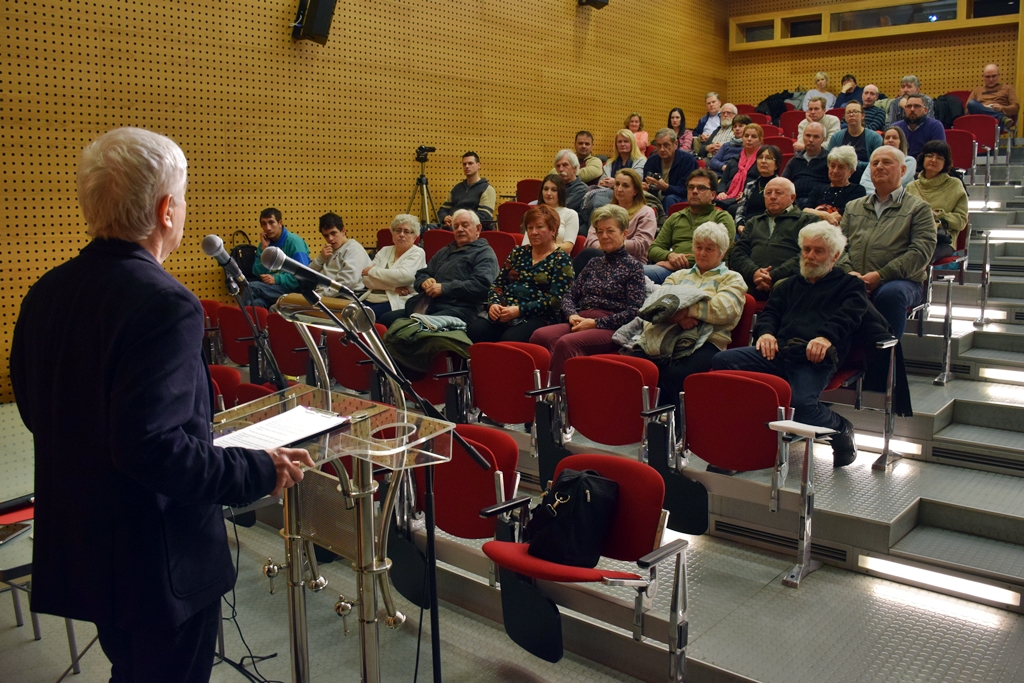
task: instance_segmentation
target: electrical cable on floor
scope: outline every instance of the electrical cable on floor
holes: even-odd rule
[[[221,597],[230,608],[230,616],[222,617],[222,621],[229,621],[233,622],[243,645],[248,653],[236,662],[223,655],[218,655],[220,661],[230,665],[252,683],[284,683],[281,681],[268,679],[258,671],[257,662],[263,661],[276,657],[277,653],[265,656],[255,656],[245,639],[238,621],[236,606],[237,602],[235,586],[239,574],[240,552],[240,543],[233,509],[228,507],[236,545],[235,570],[235,581],[232,586],[230,601],[226,595]],[[245,662],[248,658],[252,660],[253,672],[248,671],[245,667]]]

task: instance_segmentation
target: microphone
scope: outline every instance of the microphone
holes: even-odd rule
[[[228,277],[240,285],[247,285],[247,281],[236,262],[224,248],[223,240],[217,235],[208,235],[203,240],[201,246],[202,251],[207,255],[213,257],[219,265],[223,267]]]
[[[299,281],[308,285],[332,288],[349,294],[356,298],[349,288],[308,267],[289,257],[280,248],[271,246],[266,248],[261,255],[261,262],[264,267],[273,272],[282,271],[292,275]]]

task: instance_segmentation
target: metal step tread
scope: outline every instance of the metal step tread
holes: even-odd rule
[[[997,362],[1001,364],[1008,364],[1016,366],[1024,366],[1024,352],[1009,351],[977,347],[961,352],[956,357],[963,359],[970,359]]]
[[[890,554],[957,569],[966,573],[982,573],[993,578],[1019,584],[1024,583],[1024,546],[956,531],[928,526],[917,526],[890,549]]]
[[[994,448],[1020,455],[1024,460],[1024,433],[1017,431],[957,423],[952,423],[933,435],[933,441],[964,446],[976,446]]]

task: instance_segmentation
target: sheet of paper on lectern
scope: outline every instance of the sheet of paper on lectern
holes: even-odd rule
[[[303,406],[299,406],[288,411],[213,440],[215,445],[221,447],[239,447],[265,450],[295,444],[330,431],[346,423],[350,418],[332,413]]]

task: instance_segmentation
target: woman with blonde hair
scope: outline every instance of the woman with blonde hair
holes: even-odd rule
[[[825,98],[826,102],[825,111],[834,107],[837,97],[828,91],[828,74],[824,72],[820,71],[814,75],[815,87],[807,91],[802,99],[801,109],[806,112],[810,101],[814,98],[819,97]]]
[[[639,149],[634,134],[629,129],[620,129],[616,134],[614,155],[604,164],[603,176],[599,182],[599,186],[607,188],[614,188],[614,178],[618,171],[624,168],[630,168],[642,174],[647,159]]]
[[[631,112],[627,117],[624,123],[624,128],[628,129],[634,134],[638,147],[642,153],[645,153],[649,143],[648,134],[644,129],[643,119],[638,112]]]
[[[655,211],[647,205],[642,186],[642,180],[639,174],[633,169],[624,168],[619,170],[614,178],[613,197],[611,204],[617,205],[626,210],[628,217],[628,224],[625,232],[624,247],[631,256],[642,264],[647,264],[647,254],[657,232],[657,221]],[[588,232],[585,247],[589,249],[598,249],[599,241],[593,222]]]

